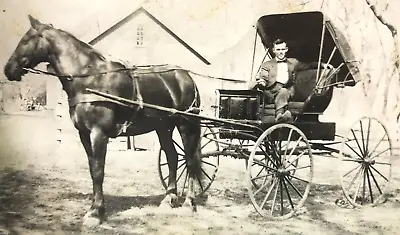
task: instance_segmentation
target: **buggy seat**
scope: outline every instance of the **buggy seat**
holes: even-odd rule
[[[298,73],[295,83],[295,95],[288,105],[289,110],[298,117],[294,125],[302,130],[309,139],[328,140],[333,140],[335,131],[335,123],[323,123],[319,122],[318,117],[326,109],[330,102],[332,95],[332,87],[321,90],[321,92],[312,97],[306,105],[304,103],[313,92],[316,85],[316,76],[317,70],[306,70]],[[229,90],[219,89],[216,92],[217,94],[216,117],[225,120],[232,120],[236,122],[245,123],[260,126],[263,130],[275,124],[275,106],[272,101],[268,102],[264,102],[263,92],[258,90]],[[241,135],[236,126],[234,132],[228,128],[220,130],[220,138],[229,138],[244,139],[249,138]]]
[[[330,76],[333,71],[326,69],[322,77],[322,82],[320,86],[325,87],[325,88],[318,90],[318,94],[314,94],[309,102],[305,107],[305,102],[309,96],[313,94],[316,84],[317,69],[310,70],[300,71],[296,73],[296,77],[294,87],[294,95],[291,99],[288,104],[288,110],[295,116],[299,116],[298,118],[302,119],[311,120],[317,120],[319,115],[323,113],[329,104],[332,97],[332,89],[326,86],[331,81],[325,80]],[[262,122],[274,122],[275,116],[275,107],[274,100],[266,98],[267,99],[262,99],[261,108],[263,113],[262,118]],[[323,71],[321,69],[321,74]]]

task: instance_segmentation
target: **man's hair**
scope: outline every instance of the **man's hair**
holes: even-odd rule
[[[286,41],[282,40],[284,39],[279,38],[277,39],[273,42],[273,45],[278,45],[279,44],[286,43]]]

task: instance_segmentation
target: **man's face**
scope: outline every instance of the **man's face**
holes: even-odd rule
[[[288,48],[286,44],[287,43],[281,43],[279,44],[275,44],[273,48],[273,51],[276,56],[279,60],[285,59],[286,58],[286,54],[288,50]]]

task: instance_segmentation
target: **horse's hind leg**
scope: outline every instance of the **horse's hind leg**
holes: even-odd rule
[[[99,224],[103,221],[105,212],[103,189],[104,172],[106,151],[107,149],[108,137],[101,132],[103,131],[95,129],[90,132],[86,132],[80,131],[79,134],[83,145],[87,154],[92,182],[93,186],[93,194],[92,205],[89,212],[85,215],[84,224],[90,226]]]
[[[188,185],[188,189],[185,201],[183,206],[192,208],[193,211],[196,211],[196,206],[194,200],[195,196],[194,181],[198,179],[201,184],[202,175],[201,168],[201,160],[200,156],[199,147],[201,130],[199,123],[192,120],[194,122],[185,121],[181,124],[177,126],[182,138],[183,146],[184,144],[185,155],[187,167],[187,171],[189,175]]]
[[[177,199],[177,188],[176,179],[178,159],[178,155],[173,142],[172,136],[174,127],[169,128],[165,127],[156,131],[158,136],[161,148],[165,152],[167,160],[168,168],[169,168],[168,185],[166,193],[166,197],[164,198],[160,204],[160,206],[167,206],[171,208],[174,207],[175,202]]]

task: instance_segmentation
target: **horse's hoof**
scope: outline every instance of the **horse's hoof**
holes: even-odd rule
[[[195,203],[194,200],[195,199],[190,198],[186,198],[182,206],[182,208],[189,210],[192,212],[197,212],[197,208]]]
[[[92,212],[88,212],[83,218],[83,225],[87,227],[95,227],[99,226],[102,222],[102,219],[99,218],[94,216]]]
[[[178,198],[175,194],[168,194],[161,202],[159,206],[159,208],[174,208],[174,204],[175,204]]]

